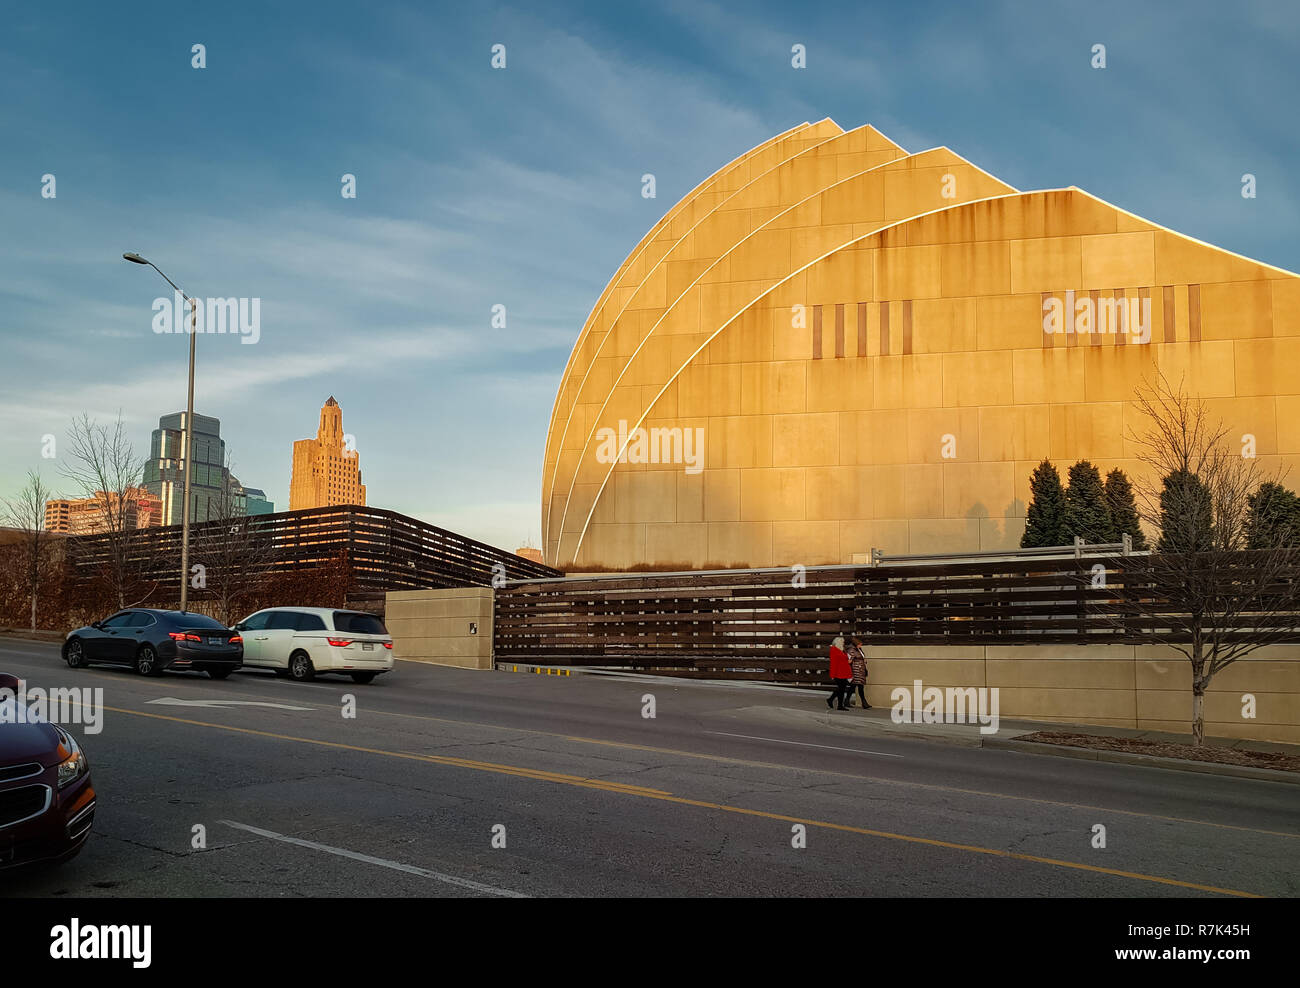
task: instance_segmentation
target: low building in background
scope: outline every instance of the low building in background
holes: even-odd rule
[[[115,492],[108,494],[100,490],[89,498],[71,499],[55,499],[45,502],[45,527],[46,531],[70,534],[93,534],[110,530],[110,520],[123,516],[122,529],[146,528],[160,524],[161,500],[145,488],[136,487],[127,489],[124,499]]]
[[[147,528],[162,525],[162,506],[161,499],[144,488],[132,488],[133,494],[130,499],[136,510],[137,528]]]
[[[242,509],[241,513],[248,516],[269,514],[274,512],[274,503],[267,498],[264,491],[260,489],[240,486],[237,490]]]
[[[68,532],[70,527],[70,521],[71,499],[53,499],[46,502],[45,508],[44,527],[46,531],[55,532]]]
[[[522,547],[515,550],[516,554],[521,557],[537,563],[543,563],[542,551],[538,548],[532,547]]]

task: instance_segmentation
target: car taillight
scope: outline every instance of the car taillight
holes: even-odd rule
[[[203,641],[201,637],[191,633],[173,632],[168,634],[170,638],[176,641],[191,641],[198,642]]]
[[[328,644],[335,647],[345,647],[351,644],[351,640],[331,638],[327,638]]]
[[[393,647],[393,643],[390,641],[386,641],[382,643],[384,647],[391,650]]]
[[[233,635],[229,640],[229,644],[242,644],[242,636],[238,635]]]

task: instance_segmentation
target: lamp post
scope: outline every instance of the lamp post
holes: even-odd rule
[[[180,611],[187,611],[189,578],[189,533],[191,517],[191,495],[192,423],[194,412],[194,379],[197,301],[187,295],[153,263],[134,252],[127,252],[122,255],[124,259],[137,264],[150,266],[190,304],[191,318],[189,349],[187,406],[182,450],[184,461],[181,568],[180,597]]]

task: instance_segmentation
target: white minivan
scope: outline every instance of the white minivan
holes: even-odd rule
[[[356,683],[369,684],[377,675],[391,671],[394,665],[392,639],[381,619],[370,613],[340,609],[309,607],[273,607],[254,612],[234,626],[243,635],[243,666],[268,668],[297,681],[311,680],[316,674],[331,673],[350,675]]]

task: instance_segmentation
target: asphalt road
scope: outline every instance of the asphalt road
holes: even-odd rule
[[[243,672],[222,683],[188,672],[147,679],[111,666],[72,671],[60,661],[56,645],[0,640],[0,670],[26,679],[28,687],[103,688],[102,732],[70,725],[88,752],[99,801],[94,835],[80,856],[57,870],[0,879],[0,893],[24,896],[1150,896],[1154,897],[1293,896],[1300,892],[1300,788],[1284,784],[1008,752],[861,733],[847,714],[829,715],[817,696],[748,688],[446,669],[406,662],[368,687],[335,678],[297,685],[260,672]],[[643,717],[646,693],[654,695],[655,717]],[[1097,824],[1105,827],[1105,847],[1094,847]],[[355,697],[355,717],[345,716],[348,695]]]

